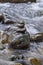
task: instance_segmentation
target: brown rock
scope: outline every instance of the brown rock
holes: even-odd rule
[[[38,34],[30,35],[30,41],[34,41],[39,42],[43,41],[43,33],[36,33]]]
[[[11,20],[6,20],[5,24],[9,25],[10,24],[14,24],[15,22]]]
[[[3,33],[2,36],[2,44],[10,43],[9,42],[9,35],[5,33]]]

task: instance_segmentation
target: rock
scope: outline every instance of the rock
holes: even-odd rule
[[[24,21],[22,20],[20,20],[19,24],[24,24],[25,25]]]
[[[10,20],[6,20],[4,24],[8,25],[16,23],[14,21]]]
[[[31,64],[34,65],[41,65],[38,59],[34,58],[30,57],[32,58],[28,58],[28,62],[29,60]]]
[[[0,22],[3,23],[4,23],[4,15],[2,14],[0,14]]]
[[[32,2],[36,2],[36,0],[3,0],[5,1],[1,0],[0,1],[1,2],[7,2],[18,3],[27,3],[28,1]]]
[[[12,36],[14,36],[13,41],[11,41],[11,43],[9,45],[10,48],[17,49],[27,49],[30,45],[30,36],[28,32],[27,32],[25,27],[21,28],[19,26],[17,30],[16,28],[16,33]],[[25,22],[19,22],[23,24]]]
[[[17,56],[15,55],[11,55],[11,57],[9,58],[12,62],[13,61],[17,59]]]
[[[6,49],[5,48],[3,45],[2,47],[0,43],[0,50]]]
[[[4,44],[9,43],[9,35],[8,34],[4,32],[2,35],[2,39],[1,43]]]
[[[23,60],[24,58],[24,56],[22,55],[18,55],[17,58],[19,60]]]
[[[31,59],[30,62],[32,65],[40,65],[40,63],[37,59],[33,58],[35,59]]]
[[[18,24],[18,27],[23,28],[24,26],[24,24],[20,24],[22,25]]]
[[[20,29],[19,27],[18,29],[15,30],[20,33],[23,33],[27,30],[25,28],[21,29],[23,28]]]
[[[20,63],[15,63],[15,65],[23,65]]]
[[[43,40],[43,33],[36,33],[38,34],[30,35],[30,41],[42,42]]]
[[[23,34],[19,34],[18,36],[17,34],[17,39],[15,36],[15,40],[12,41],[9,45],[10,48],[17,49],[27,49],[29,47],[30,43],[29,35],[27,34],[21,35]]]
[[[25,33],[26,29],[25,26],[24,21],[21,20],[17,25],[17,27],[16,31],[20,33]]]

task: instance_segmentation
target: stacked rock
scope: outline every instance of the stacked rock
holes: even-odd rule
[[[9,48],[14,49],[27,49],[30,45],[30,36],[28,32],[26,30],[25,26],[23,25],[25,25],[23,21],[20,21],[17,26],[16,33],[12,36],[14,36],[13,41],[12,40],[9,46]]]
[[[25,26],[24,21],[21,20],[18,24],[17,27],[18,27],[16,31],[20,33],[25,33],[26,29],[24,26]]]

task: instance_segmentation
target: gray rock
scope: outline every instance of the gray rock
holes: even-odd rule
[[[2,14],[0,14],[0,22],[3,23],[4,23],[4,15]]]
[[[18,36],[17,34],[15,38],[9,45],[9,47],[15,49],[25,49],[29,47],[30,43],[30,35],[28,34],[22,34],[24,35],[20,34]]]

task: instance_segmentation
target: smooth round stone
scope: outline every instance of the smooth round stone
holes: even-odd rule
[[[18,24],[17,27],[22,28],[24,28],[24,24]]]
[[[10,24],[14,24],[15,22],[11,20],[7,20],[6,19],[5,24],[9,25]]]
[[[15,31],[22,33],[23,33],[27,30],[24,28],[19,28]]]
[[[1,45],[0,50],[4,50],[6,48],[2,46]]]
[[[24,24],[24,21],[21,20],[19,23],[20,24]]]

